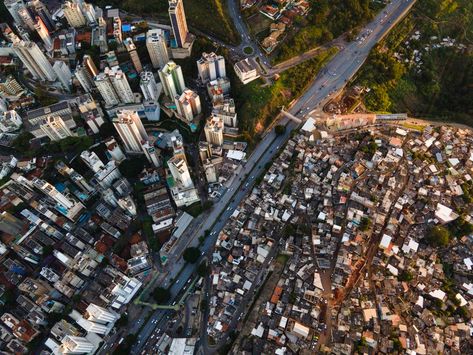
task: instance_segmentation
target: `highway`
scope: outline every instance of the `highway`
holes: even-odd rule
[[[364,62],[373,46],[388,33],[391,28],[410,10],[415,0],[394,0],[369,24],[360,32],[368,34],[363,41],[357,41],[348,45],[339,52],[313,82],[311,86],[289,110],[291,114],[301,117],[307,117],[338,93],[355,74]],[[198,246],[198,237],[204,234],[205,229],[211,231],[211,236],[206,238],[201,249],[204,255],[209,255],[212,250],[218,235],[233,212],[252,187],[257,177],[263,172],[265,164],[269,162],[288,139],[291,131],[297,127],[296,123],[281,115],[279,124],[286,124],[286,130],[283,135],[277,136],[273,129],[263,138],[249,158],[238,178],[234,180],[232,184],[219,202],[215,204],[207,219],[197,228],[189,245]],[[171,311],[156,310],[139,333],[137,342],[132,350],[132,354],[140,354],[143,350],[148,339],[153,333],[155,328],[163,330]],[[176,301],[176,297],[184,287],[188,279],[193,275],[196,265],[184,264],[182,257],[173,267],[167,276],[165,286],[179,274],[179,278],[171,285],[172,303]]]

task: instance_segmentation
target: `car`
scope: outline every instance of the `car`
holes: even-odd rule
[[[177,285],[180,281],[179,278],[176,282]]]
[[[253,175],[252,174],[251,179],[254,179],[255,176]]]

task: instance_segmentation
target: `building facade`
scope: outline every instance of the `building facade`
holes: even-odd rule
[[[43,52],[41,50],[34,42],[29,42],[21,41],[14,44],[13,49],[15,53],[20,59],[24,65],[35,79],[46,81],[51,81],[51,82],[56,80],[56,75],[50,63]]]
[[[195,117],[201,113],[201,104],[199,95],[193,91],[189,89],[185,89],[183,93],[179,96],[175,96],[175,102],[177,109],[178,115],[187,122],[191,122]]]
[[[183,75],[181,67],[174,62],[170,61],[159,71],[159,75],[165,94],[170,98],[174,98],[178,95],[182,94],[185,88],[185,84]]]
[[[160,29],[152,29],[147,32],[146,37],[146,44],[148,51],[154,69],[163,68],[169,61],[169,55],[165,38],[164,31]]]
[[[114,126],[118,133],[125,146],[125,150],[129,152],[138,153],[143,153],[142,145],[148,140],[148,136],[144,127],[137,113],[132,111],[127,111],[125,110],[120,113],[117,116],[113,121]]]
[[[187,25],[186,18],[184,10],[183,1],[181,0],[169,0],[169,14],[173,32],[174,38],[176,42],[177,47],[181,47],[182,48],[187,40],[189,33]]]
[[[211,144],[219,146],[223,145],[223,141],[224,123],[223,119],[218,117],[213,116],[207,121],[204,130],[207,142]]]
[[[204,52],[201,58],[197,61],[197,65],[200,79],[204,83],[216,80],[216,79],[226,77],[225,60],[223,56],[217,55],[213,52],[209,53]]]

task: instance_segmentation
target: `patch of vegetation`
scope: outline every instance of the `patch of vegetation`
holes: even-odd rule
[[[34,95],[36,99],[41,107],[48,106],[57,103],[59,100],[55,97],[48,93],[49,92],[40,86],[37,86],[34,91]]]
[[[163,304],[170,300],[171,295],[170,291],[168,289],[161,287],[157,287],[153,290],[152,294],[153,298],[158,304]]]
[[[398,276],[398,280],[401,281],[409,282],[410,281],[413,279],[413,275],[409,271],[403,270]]]
[[[42,146],[37,150],[31,149],[30,140],[35,137],[30,132],[22,132],[15,140],[13,143],[13,148],[27,157],[31,157],[43,154],[54,154],[61,153],[66,154],[66,153],[75,155],[89,148],[93,143],[93,138],[87,136],[81,137],[68,137],[59,141],[52,141]]]
[[[372,224],[372,223],[371,219],[367,217],[363,217],[360,222],[359,229],[362,231],[366,231],[370,229]]]
[[[254,54],[253,53],[253,48],[248,46],[243,48],[243,52],[248,55]]]
[[[239,125],[243,136],[251,143],[257,139],[255,132],[260,132],[269,125],[279,112],[282,106],[287,105],[301,94],[312,81],[320,70],[336,53],[337,49],[333,48],[323,52],[314,58],[304,62],[282,73],[279,79],[273,85],[263,86],[263,80],[256,80],[244,86],[235,76],[231,71],[229,75],[232,81],[232,90],[239,115]]]
[[[390,35],[373,50],[355,83],[371,88],[365,99],[368,110],[379,111],[406,112],[413,116],[454,121],[472,125],[473,119],[473,53],[465,48],[470,45],[473,37],[473,3],[468,0],[418,0],[409,15],[394,29]],[[445,38],[450,38],[456,43],[451,46],[437,45]],[[401,56],[402,60],[395,60],[394,54]],[[421,53],[421,57],[415,60],[416,53]],[[411,38],[414,33],[419,34],[415,38]],[[457,44],[466,45],[461,49]],[[425,47],[431,47],[426,52]]]
[[[284,43],[277,52],[276,61],[283,61],[301,54],[312,48],[328,42],[346,32],[352,30],[356,31],[356,28],[368,22],[373,17],[374,11],[370,6],[371,0],[309,0],[312,9],[306,18],[300,17],[296,17],[294,22],[295,28],[291,31],[296,34]]]
[[[121,173],[125,178],[130,179],[135,179],[143,170],[146,164],[146,158],[142,156],[138,156],[140,157],[133,157],[132,159],[128,158],[119,165],[119,169]]]
[[[195,263],[196,263],[199,258],[200,254],[200,252],[199,248],[193,247],[188,247],[190,248],[186,248],[183,254],[183,258],[186,262],[194,264]]]
[[[203,206],[201,202],[196,202],[191,205],[184,208],[185,213],[186,212],[195,218],[196,217],[200,215],[204,210]]]
[[[202,262],[198,267],[197,270],[197,274],[202,277],[203,277],[207,276],[210,272],[210,268],[206,262]]]
[[[286,127],[283,125],[276,125],[275,127],[275,131],[276,135],[283,135],[285,133]]]
[[[127,355],[131,353],[131,349],[134,344],[136,343],[137,337],[135,334],[130,334],[125,337],[123,342],[114,350],[113,354],[116,355]]]
[[[426,240],[429,245],[441,247],[447,246],[450,240],[451,236],[450,231],[446,228],[443,226],[437,226],[430,228],[426,236]]]

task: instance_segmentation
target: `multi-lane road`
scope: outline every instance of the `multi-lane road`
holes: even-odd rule
[[[344,47],[327,65],[304,94],[294,103],[289,112],[294,115],[301,117],[306,117],[319,108],[344,87],[358,70],[375,44],[386,35],[393,26],[409,11],[415,0],[393,0],[373,21],[364,28],[360,34],[363,38]],[[264,170],[266,165],[273,158],[288,139],[291,131],[296,128],[298,124],[282,116],[279,123],[287,126],[284,135],[276,136],[274,129],[266,134],[246,163],[241,172],[228,189],[227,193],[215,205],[205,221],[194,232],[189,245],[198,246],[198,237],[204,234],[205,230],[210,230],[210,236],[206,238],[203,244],[200,248],[203,254],[202,258],[209,255],[214,246],[218,234],[223,228],[226,222],[254,184],[256,179]],[[140,354],[143,350],[152,351],[146,343],[155,330],[164,328],[170,315],[170,310],[156,310],[138,334],[138,340],[132,350],[132,354]],[[179,295],[195,272],[195,265],[185,264],[181,259],[175,263],[167,276],[166,286],[171,279],[176,280],[170,287],[172,298],[171,303],[175,303]],[[237,29],[244,37],[248,32],[245,24],[240,25],[236,22]],[[238,1],[232,0],[229,9],[233,19],[235,14],[239,16],[232,4]]]

